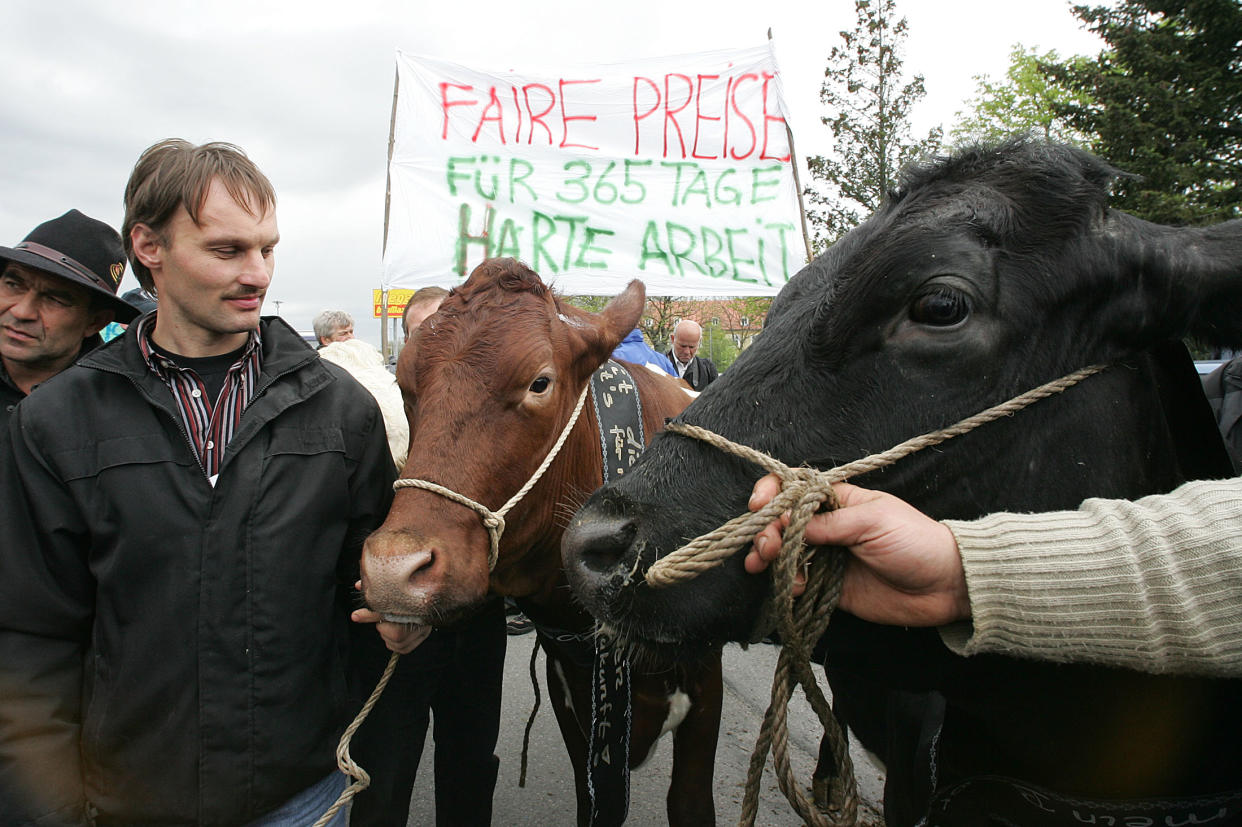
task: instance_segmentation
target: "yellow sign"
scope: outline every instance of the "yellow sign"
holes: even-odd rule
[[[388,317],[401,317],[408,302],[415,291],[411,289],[389,289],[388,294]],[[378,289],[373,289],[373,318],[381,318],[382,313],[383,291]]]

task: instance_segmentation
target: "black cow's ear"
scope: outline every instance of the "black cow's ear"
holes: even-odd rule
[[[1154,224],[1120,213],[1111,213],[1106,230],[1122,246],[1135,267],[1146,307],[1144,311],[1170,324],[1169,334],[1173,338],[1191,336],[1207,344],[1237,348],[1242,345],[1242,219],[1204,227],[1173,227]]]

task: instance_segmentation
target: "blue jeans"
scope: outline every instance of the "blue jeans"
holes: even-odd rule
[[[336,801],[347,786],[347,777],[339,772],[334,772],[321,781],[303,791],[272,812],[250,823],[247,827],[311,827]],[[346,827],[348,806],[343,806],[329,823],[329,827]]]

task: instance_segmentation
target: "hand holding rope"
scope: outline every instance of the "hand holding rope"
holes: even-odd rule
[[[831,484],[892,464],[907,455],[971,431],[986,423],[1013,414],[1039,400],[1061,392],[1107,367],[1097,364],[1056,379],[941,430],[915,437],[886,451],[825,471],[791,467],[763,452],[728,440],[704,428],[680,422],[669,423],[665,431],[700,440],[758,465],[781,478],[782,490],[762,509],[742,515],[689,542],[652,564],[644,576],[652,588],[663,588],[698,576],[750,545],[756,533],[788,511],[791,519],[783,533],[781,550],[771,572],[776,620],[783,644],[773,679],[771,698],[751,757],[740,824],[753,825],[757,814],[759,789],[767,754],[771,750],[781,792],[806,823],[822,827],[857,823],[857,789],[846,739],[812,671],[810,657],[814,643],[822,637],[839,599],[848,557],[843,553],[816,555],[804,542],[805,527],[819,509],[835,510],[838,506]],[[829,820],[805,798],[793,777],[788,758],[787,709],[795,684],[800,684],[824,728],[839,773],[830,781],[829,801],[834,807]],[[799,568],[810,563],[806,588],[801,600],[794,602],[793,587]]]

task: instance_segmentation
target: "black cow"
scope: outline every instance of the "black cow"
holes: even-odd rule
[[[1118,171],[1078,149],[1016,139],[1000,146],[973,148],[907,173],[902,187],[870,218],[797,275],[774,302],[762,336],[679,418],[767,452],[789,464],[830,468],[936,429],[1090,363],[1115,364],[1062,395],[855,481],[902,496],[937,518],[970,518],[998,510],[1074,509],[1087,496],[1127,498],[1169,490],[1185,479],[1223,477],[1231,473],[1181,338],[1190,335],[1227,345],[1242,342],[1242,221],[1189,230],[1155,225],[1107,208],[1107,190]],[[1160,677],[1088,665],[1058,665],[993,656],[957,657],[944,648],[935,631],[874,626],[838,611],[823,642],[838,712],[888,764],[887,813],[890,825],[911,823],[928,811],[933,823],[1121,823],[1126,814],[1152,824],[1238,812],[1241,803],[1199,798],[1242,789],[1242,686],[1234,681]],[[684,436],[664,434],[626,478],[597,492],[573,521],[562,550],[572,585],[590,611],[633,643],[675,654],[700,641],[746,640],[768,587],[768,579],[744,574],[740,555],[689,583],[656,590],[628,574],[743,511],[759,468]],[[1194,799],[1142,809],[1134,800]]]

